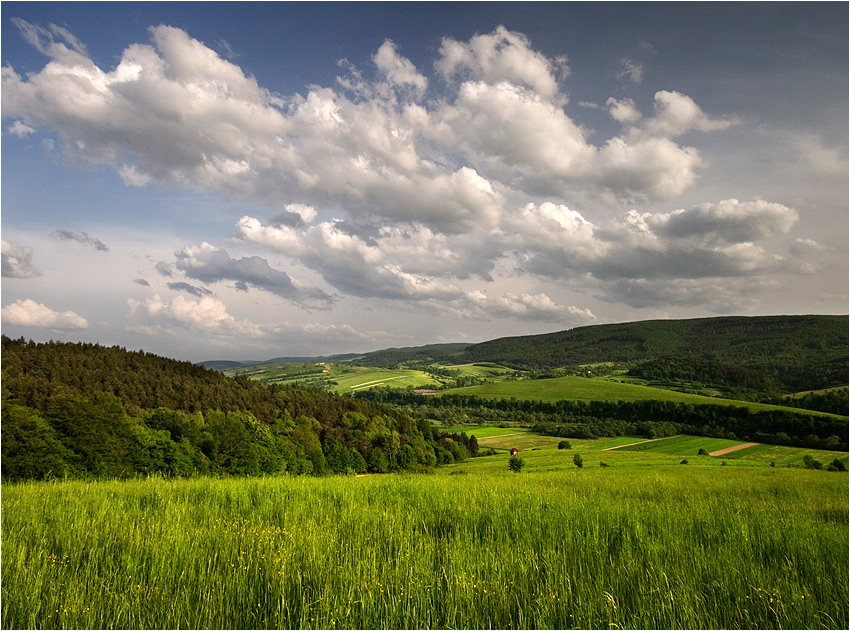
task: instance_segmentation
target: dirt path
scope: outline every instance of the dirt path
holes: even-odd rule
[[[754,446],[758,445],[760,443],[750,442],[748,443],[744,443],[709,453],[710,456],[718,456],[748,448]]]
[[[602,451],[606,451],[618,449],[640,444],[662,440],[667,440],[665,439],[676,437],[674,436],[670,437],[665,437],[653,439],[649,439],[636,442],[625,445],[620,445],[603,449]]]

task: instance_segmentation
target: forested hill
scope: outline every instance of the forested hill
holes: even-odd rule
[[[682,320],[660,320],[582,327],[550,334],[502,338],[467,347],[462,356],[465,361],[494,362],[524,368],[568,366],[598,362],[639,362],[675,357],[693,357],[701,360],[756,370],[792,389],[802,390],[847,385],[848,363],[848,316],[800,316],[724,317]]]
[[[369,402],[293,386],[267,386],[242,378],[231,378],[199,366],[146,353],[99,345],[52,342],[40,344],[2,336],[2,475],[4,479],[37,478],[67,475],[128,475],[153,472],[168,475],[216,474],[309,473],[364,471],[380,472],[430,466],[469,455],[458,445],[433,431],[427,422],[416,423],[403,414]]]

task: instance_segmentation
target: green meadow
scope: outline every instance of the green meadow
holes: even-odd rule
[[[155,479],[4,484],[2,520],[2,628],[470,628],[846,628],[848,623],[848,478],[846,474],[766,465],[764,461],[731,460],[723,467],[719,458],[689,456],[690,466],[680,465],[681,455],[663,451],[608,449],[640,440],[626,437],[572,442],[572,449],[558,451],[546,438],[525,432],[495,433],[480,442],[528,439],[522,473],[510,473],[504,453],[437,469],[436,474],[312,478],[306,477]],[[584,456],[582,469],[572,463],[575,452]]]
[[[530,379],[494,382],[442,391],[441,394],[454,394],[471,395],[487,398],[508,398],[513,397],[519,400],[537,400],[545,402],[553,402],[562,400],[583,401],[621,401],[625,402],[651,400],[659,400],[698,405],[702,404],[743,406],[753,411],[776,410],[789,410],[800,413],[799,409],[780,406],[689,394],[675,391],[600,378],[589,378],[570,376],[547,379]],[[805,411],[810,414],[823,414],[815,411]]]
[[[332,387],[332,391],[343,394],[355,392],[362,389],[377,387],[401,388],[439,385],[439,382],[426,372],[412,369],[355,368],[346,367],[344,373],[336,374],[332,369],[333,380],[337,383]]]

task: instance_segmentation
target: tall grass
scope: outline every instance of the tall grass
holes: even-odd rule
[[[198,479],[181,481],[73,482],[4,485],[2,497],[2,627],[9,628],[844,628],[848,627],[847,476],[823,472],[779,469],[585,469],[517,475],[505,472],[448,476],[372,476],[361,478]]]

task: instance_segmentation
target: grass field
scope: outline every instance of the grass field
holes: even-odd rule
[[[596,400],[625,401],[659,400],[693,404],[714,404],[742,406],[755,411],[783,409],[801,413],[800,409],[764,404],[687,394],[674,391],[609,380],[568,376],[549,379],[523,380],[495,382],[479,385],[442,391],[441,394],[459,394],[479,396],[485,398],[507,398],[514,397],[520,400],[538,400],[546,402],[562,400],[591,401]],[[822,414],[814,411],[804,411],[811,414]]]
[[[682,435],[654,440],[630,436],[610,437],[590,440],[568,439],[571,450],[557,450],[558,443],[566,439],[536,434],[527,428],[503,428],[488,426],[456,426],[443,430],[475,436],[482,450],[489,447],[501,450],[519,449],[523,458],[533,458],[528,464],[548,469],[562,465],[569,465],[574,453],[580,453],[596,466],[602,461],[611,466],[619,463],[624,466],[655,464],[678,465],[682,458],[688,458],[689,464],[700,466],[721,466],[723,461],[738,466],[754,466],[803,467],[804,456],[809,455],[826,466],[836,458],[848,465],[848,453],[844,452],[761,444],[715,457],[698,455],[701,448],[710,453],[744,443],[736,440]],[[477,467],[498,468],[505,466],[503,462],[493,467],[489,458],[478,458],[456,465],[456,470],[475,472]]]
[[[440,384],[430,375],[422,371],[409,369],[379,369],[347,367],[345,374],[335,375],[332,369],[332,377],[338,384],[332,387],[332,391],[343,394],[379,386],[386,386],[394,388],[401,388],[434,385]]]
[[[543,465],[553,450],[528,453],[529,464],[519,476],[508,471],[504,455],[439,470],[438,475],[307,478],[148,480],[117,482],[67,482],[2,485],[2,628],[505,628],[848,628],[847,508],[848,480],[846,474],[762,467],[633,466],[583,467]],[[670,459],[671,455],[633,453],[630,457]]]

